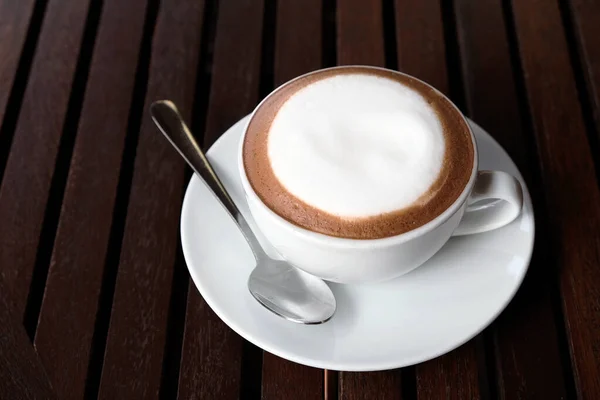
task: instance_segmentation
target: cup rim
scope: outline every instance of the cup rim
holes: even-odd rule
[[[403,243],[424,235],[434,230],[443,224],[455,214],[466,201],[474,185],[478,170],[478,148],[472,128],[464,114],[447,96],[431,85],[411,75],[402,72],[380,67],[364,65],[343,65],[315,70],[292,79],[281,85],[268,94],[253,110],[244,127],[238,149],[238,167],[245,195],[259,205],[280,226],[296,235],[313,242],[325,243],[330,246],[345,248],[349,247],[353,248],[362,247],[384,247]],[[273,95],[297,80],[316,74],[334,70],[357,69],[377,70],[389,72],[414,79],[427,86],[446,99],[462,118],[468,128],[473,147],[473,165],[469,179],[459,196],[446,210],[427,223],[407,232],[383,238],[361,239],[338,237],[312,231],[292,223],[270,209],[255,192],[247,177],[243,160],[243,148],[248,127],[263,104],[269,100]]]

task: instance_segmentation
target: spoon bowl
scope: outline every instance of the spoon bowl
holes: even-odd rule
[[[328,321],[333,315],[336,308],[336,302],[332,292],[325,282],[295,267],[284,261],[269,259],[260,260],[260,268],[256,267],[251,273],[248,282],[248,287],[255,300],[274,313],[290,321],[307,324],[318,324]]]

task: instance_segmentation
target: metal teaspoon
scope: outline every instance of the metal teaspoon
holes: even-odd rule
[[[250,275],[248,282],[249,291],[259,303],[277,315],[294,322],[305,324],[319,324],[331,319],[336,309],[336,301],[330,289],[324,281],[294,267],[285,261],[272,259],[265,252],[245,219],[234,203],[180,115],[174,103],[168,100],[161,100],[153,103],[150,108],[151,115],[158,128],[203,181],[213,192],[233,218],[244,235],[254,254],[256,261],[256,266]]]

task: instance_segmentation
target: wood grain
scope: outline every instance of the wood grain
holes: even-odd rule
[[[298,76],[322,67],[322,9],[320,0],[305,0],[307,1],[295,2],[283,1],[278,3],[277,9],[274,68],[274,78],[276,87]]]
[[[379,66],[385,66],[385,58],[383,30],[382,6],[380,1],[367,2],[351,0],[337,0],[337,56],[338,64],[361,64]],[[400,370],[366,373],[359,373],[339,372],[339,399],[366,399],[371,398],[378,399],[382,398],[391,399],[401,397]]]
[[[381,1],[343,0],[337,0],[337,61],[339,65],[359,64],[385,67],[385,59],[382,11]]]
[[[534,197],[537,223],[537,237],[533,259],[523,285],[509,306],[493,325],[498,377],[497,385],[501,398],[566,398],[556,328],[560,321],[555,321],[551,298],[552,276],[549,272],[551,261],[547,250],[549,246],[544,222],[546,218],[540,196],[541,187],[532,170],[531,162],[535,157],[528,145],[531,135],[523,129],[524,124],[518,108],[519,104],[511,63],[504,18],[500,0],[486,0],[478,2],[460,1],[455,3],[468,113],[475,121],[483,126],[510,154],[522,173]]]
[[[324,395],[323,379],[324,377],[323,370],[309,367],[291,362],[280,358],[265,351],[263,361],[262,399],[280,399],[284,398],[313,399],[322,399]]]
[[[38,49],[34,58],[11,148],[7,162],[0,192],[0,275],[7,289],[0,296],[11,296],[14,313],[23,317],[25,309],[36,258],[45,210],[66,114],[89,5],[88,0],[73,2],[51,1],[48,5],[38,44]]]
[[[257,103],[260,75],[261,46],[264,5],[263,1],[249,0],[237,1],[227,0],[219,3],[210,93],[203,147],[207,148],[232,125],[251,111]],[[194,285],[190,283],[188,298],[178,395],[179,399],[233,399],[240,397],[243,340],[220,320],[206,304]]]
[[[0,58],[3,62],[0,62],[0,121],[4,120],[6,108],[16,74],[20,56],[26,39],[28,28],[35,4],[35,0],[10,1],[12,0],[0,0]]]
[[[107,0],[104,4],[77,135],[49,272],[35,339],[35,346],[49,374],[59,398],[83,398],[98,304],[115,200],[132,96],[139,50],[143,31],[146,0],[130,1],[124,4],[119,0]]]
[[[398,70],[418,78],[430,84],[445,94],[449,95],[448,84],[448,75],[447,71],[441,7],[439,0],[395,0],[395,17]]]
[[[595,399],[600,397],[600,340],[600,260],[600,197],[591,152],[589,147],[563,29],[556,29],[562,22],[557,2],[528,0],[513,3],[513,12],[526,90],[539,152],[544,190],[552,236],[555,261],[558,266],[563,306],[577,393],[582,399]]]
[[[473,364],[476,359],[475,348],[472,341],[447,354],[430,361],[420,364],[416,366],[417,391],[418,399],[450,399],[454,400],[465,399],[474,399],[481,398],[478,380],[477,370]]]
[[[148,115],[144,114],[141,126],[115,292],[101,380],[99,397],[108,399],[119,398],[157,398],[159,394],[165,345],[171,287],[178,243],[178,225],[184,179],[184,162],[157,131]],[[185,118],[189,118],[191,114],[198,61],[198,52],[203,15],[203,2],[191,1],[162,2],[158,13],[152,48],[148,85],[144,108],[147,111],[152,101],[168,97],[177,104]]]
[[[401,376],[399,370],[388,370],[390,371],[366,372],[344,372],[340,373],[339,390],[339,400],[346,400],[391,399],[402,399],[401,384]]]
[[[600,21],[600,2],[588,0],[571,0],[571,9],[579,52],[587,89],[592,105],[597,132],[595,133],[600,135],[600,27],[597,22]]]
[[[316,0],[301,2],[278,2],[277,12],[274,64],[275,64],[274,75],[275,87],[295,77],[321,67],[321,27],[322,19],[320,1]],[[262,399],[296,398],[309,399],[319,399],[323,397],[324,389],[324,370],[304,366],[283,359],[266,352],[263,357],[262,374]]]
[[[240,398],[242,343],[242,339],[218,318],[198,293],[196,287],[190,283],[186,321],[180,373],[178,399],[235,399]]]
[[[0,398],[13,400],[30,399],[52,399],[57,398],[53,390],[47,374],[31,344],[25,330],[19,320],[10,310],[9,305],[0,298]]]

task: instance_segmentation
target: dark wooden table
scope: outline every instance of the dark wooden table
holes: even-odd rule
[[[207,399],[368,399],[554,399],[563,398],[600,399],[600,1],[586,0],[221,0],[0,0],[0,381],[0,398]],[[214,315],[190,281],[180,249],[178,227],[183,191],[191,173],[154,127],[148,115],[149,104],[160,97],[175,100],[206,148],[276,86],[304,72],[338,64],[370,64],[401,70],[425,80],[449,95],[465,113],[488,130],[511,154],[527,180],[534,202],[537,224],[536,247],[531,267],[517,296],[497,320],[481,334],[452,353],[413,367],[377,373],[350,373],[318,370],[288,362],[265,352],[240,338]]]

